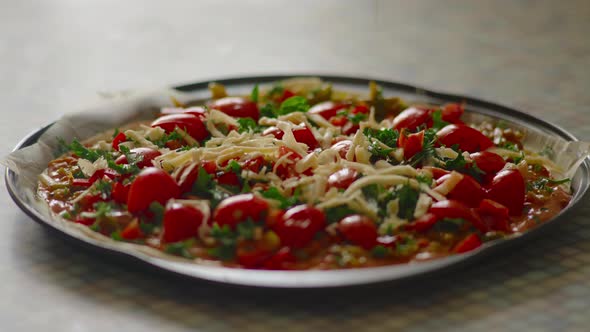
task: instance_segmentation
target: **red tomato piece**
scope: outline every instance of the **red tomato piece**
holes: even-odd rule
[[[247,170],[249,170],[253,172],[258,173],[264,165],[265,161],[264,157],[260,156],[250,159],[246,160],[242,165],[242,169]]]
[[[164,215],[162,237],[162,242],[167,243],[172,243],[188,239],[197,236],[199,228],[206,220],[202,211],[194,207],[175,202],[167,206]]]
[[[446,197],[450,199],[459,201],[466,204],[471,207],[477,207],[480,202],[483,198],[484,192],[480,184],[472,177],[466,174],[463,174],[463,179],[452,189]],[[451,174],[440,177],[436,182],[438,186],[448,179],[452,175]]]
[[[157,157],[161,155],[159,151],[151,148],[143,147],[135,148],[130,150],[131,154],[132,154],[136,157],[142,159],[136,164],[140,168],[150,167],[153,166],[152,161]],[[128,164],[127,155],[120,155],[115,161],[116,164]]]
[[[267,260],[272,256],[272,252],[261,248],[255,247],[252,248],[239,246],[236,251],[236,258],[237,262],[245,268],[258,268]]]
[[[427,124],[431,117],[431,112],[430,110],[413,107],[410,107],[402,112],[394,118],[393,123],[393,128],[399,130],[403,128],[412,131],[416,130],[420,125]]]
[[[341,158],[346,159],[346,155],[350,149],[352,145],[352,141],[350,140],[344,140],[334,144],[329,148],[338,152]]]
[[[131,185],[122,185],[124,184],[120,182],[116,182],[113,184],[113,188],[111,193],[111,197],[118,203],[123,204],[127,204],[130,186]]]
[[[475,152],[486,150],[494,145],[490,139],[474,128],[464,125],[451,124],[446,126],[437,132],[438,139],[440,143],[448,147],[455,145],[458,145],[462,151]]]
[[[302,143],[306,144],[311,151],[319,147],[319,144],[312,132],[307,126],[304,127],[297,127],[292,130],[293,135],[296,141]],[[263,133],[263,135],[272,135],[279,140],[283,138],[284,132],[278,128],[274,127],[268,127]]]
[[[338,229],[345,239],[354,244],[362,247],[368,250],[374,247],[377,243],[378,234],[376,225],[369,217],[357,214],[357,215],[348,216],[339,221],[338,225]]]
[[[361,114],[359,113],[365,114],[369,114],[370,112],[369,108],[365,105],[359,104],[361,105],[357,105],[352,109],[351,113],[354,114]]]
[[[509,209],[510,215],[517,216],[522,214],[523,210],[526,192],[525,189],[525,182],[523,177],[519,171],[514,169],[504,170],[495,175],[491,183],[487,188],[487,198],[497,202],[505,206]]]
[[[283,92],[283,93],[279,99],[277,100],[281,103],[287,99],[292,97],[296,94],[286,88]]]
[[[319,103],[313,106],[309,109],[308,113],[313,114],[318,114],[324,118],[324,119],[329,120],[333,117],[335,117],[338,112],[348,106],[347,104],[337,103],[330,101]]]
[[[453,250],[456,253],[464,253],[475,249],[481,246],[483,244],[482,243],[477,234],[470,234],[464,239],[459,243],[457,244]]]
[[[312,241],[316,233],[322,229],[325,225],[325,216],[322,211],[314,207],[306,205],[299,205],[287,210],[281,219],[277,220],[273,226],[273,229],[281,240],[281,243],[287,246],[297,248],[302,248]]]
[[[343,127],[347,124],[349,123],[348,118],[344,116],[334,116],[329,120],[332,125],[339,127]]]
[[[109,168],[105,168],[107,169],[102,169],[96,170],[93,174],[89,179],[90,183],[92,184],[97,181],[100,180],[104,179],[105,177],[112,180],[119,174],[117,172]]]
[[[237,187],[241,187],[240,181],[238,176],[234,173],[230,171],[231,172],[220,172],[217,177],[217,182],[221,185],[232,186]]]
[[[143,237],[144,235],[139,226],[139,223],[137,219],[135,219],[129,224],[121,231],[121,237],[127,240],[134,240]]]
[[[342,133],[345,135],[350,135],[355,134],[358,130],[360,128],[358,124],[354,124],[353,122],[347,120],[347,121],[342,127]]]
[[[463,104],[455,103],[451,103],[444,105],[441,112],[442,117],[441,115],[442,120],[451,123],[456,123],[461,120],[460,119],[464,112],[464,109]]]
[[[490,229],[499,231],[508,232],[510,231],[509,222],[509,212],[508,208],[501,204],[489,199],[483,199],[480,203],[477,211],[483,221],[487,224]]]
[[[423,149],[424,137],[424,130],[417,133],[410,134],[406,136],[404,128],[402,131],[398,140],[398,145],[403,148],[404,152],[404,159],[408,160],[411,158]]]
[[[99,202],[104,201],[104,200],[101,194],[89,194],[82,197],[83,198],[79,201],[80,209],[84,211],[88,211],[93,210],[94,207],[93,207],[95,203]]]
[[[74,220],[74,222],[80,224],[88,226],[91,226],[93,223],[94,225],[95,219],[93,218],[88,218],[77,216]]]
[[[233,229],[239,223],[250,219],[254,221],[260,221],[264,220],[269,206],[268,202],[252,194],[241,194],[227,198],[220,203],[216,208],[213,215],[213,220],[218,223],[219,226],[227,225]]]
[[[126,141],[127,139],[126,135],[122,132],[119,132],[114,138],[111,144],[114,150],[120,151],[119,150],[119,144]]]
[[[434,179],[436,180],[445,175],[450,174],[450,173],[451,172],[441,168],[430,166],[426,166],[422,169],[429,170],[432,174]]]
[[[294,168],[295,162],[303,158],[297,153],[291,149],[285,146],[281,146],[279,149],[279,158],[280,158],[290,153],[290,154],[287,158],[293,162],[289,164],[281,164],[276,168],[276,172],[278,176],[284,179],[292,177],[298,174],[297,173]]]
[[[260,117],[260,113],[257,104],[247,99],[240,97],[226,97],[214,101],[210,103],[209,107],[220,111],[228,115],[233,117],[244,118],[251,118],[257,121]]]
[[[289,263],[295,263],[297,259],[292,253],[291,249],[288,247],[283,247],[269,258],[264,264],[264,269],[275,270],[284,270],[288,268]]]
[[[349,187],[357,178],[359,174],[356,170],[349,168],[344,168],[330,175],[328,179],[328,186],[340,189],[345,189]]]
[[[426,213],[411,223],[405,225],[405,229],[409,231],[425,232],[431,229],[436,223],[439,219],[436,214],[432,213]]]
[[[481,152],[477,152],[470,155],[471,159],[476,163],[477,167],[488,174],[492,173],[496,173],[500,171],[505,166],[506,162],[501,156],[495,153],[487,151],[483,151]]]
[[[163,205],[171,198],[178,198],[180,195],[180,188],[174,179],[166,172],[158,168],[153,167],[149,167],[143,169],[132,183],[129,190],[128,199],[128,210],[133,213],[141,212],[147,209],[152,202],[157,202]]]
[[[207,114],[207,110],[204,107],[198,106],[194,107],[190,107],[183,110],[183,113],[191,114],[196,116],[202,119],[205,119]]]
[[[455,200],[446,200],[433,203],[428,212],[435,214],[439,219],[448,218],[460,218],[465,220],[471,223],[472,225],[483,233],[488,231],[487,225],[485,225],[479,216],[471,209],[463,203]]]
[[[209,134],[203,121],[200,117],[192,114],[184,113],[179,114],[172,114],[163,116],[152,122],[151,127],[160,127],[168,133],[173,132],[177,127],[183,130],[197,141],[201,141],[209,136]]]

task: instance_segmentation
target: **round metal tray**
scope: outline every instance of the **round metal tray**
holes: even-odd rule
[[[467,263],[472,263],[488,255],[529,240],[545,231],[555,224],[561,222],[567,222],[565,215],[576,207],[590,186],[590,162],[587,158],[577,170],[572,180],[573,197],[569,205],[554,218],[528,231],[521,235],[485,244],[477,250],[468,253],[425,262],[372,268],[322,271],[274,271],[241,269],[202,265],[186,261],[151,256],[137,251],[120,249],[108,244],[108,241],[101,241],[66,231],[43,212],[36,209],[22,193],[23,182],[19,180],[19,176],[10,169],[6,170],[5,179],[8,191],[18,206],[35,221],[80,245],[88,246],[101,253],[121,256],[169,272],[197,279],[235,285],[277,288],[310,288],[337,287],[399,281],[412,282],[413,279],[455,268]],[[385,96],[400,96],[407,99],[438,104],[448,102],[466,102],[468,112],[504,120],[517,125],[568,141],[577,140],[573,135],[558,127],[535,117],[513,109],[493,103],[473,98],[436,92],[409,85],[379,80],[374,80],[383,87]],[[223,83],[231,93],[247,93],[254,84],[265,84],[295,76],[308,76],[319,77],[326,81],[333,83],[335,88],[342,90],[365,91],[371,79],[320,75],[279,75],[218,79],[174,87],[180,91],[206,96],[209,81]],[[21,141],[14,150],[21,149],[35,143],[50,125],[32,133]]]

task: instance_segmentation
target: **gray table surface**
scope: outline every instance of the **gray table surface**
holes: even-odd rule
[[[2,109],[0,153],[5,154],[27,133],[58,118],[61,114],[96,101],[99,92],[152,87],[234,75],[309,72],[379,77],[484,98],[519,108],[570,130],[581,139],[590,140],[590,37],[590,1],[264,1],[260,0],[228,1],[16,1],[0,0],[0,97]],[[499,255],[434,282],[375,290],[357,289],[326,292],[270,292],[228,288],[173,279],[105,259],[58,239],[27,218],[11,201],[2,182],[0,193],[0,331],[219,331],[232,330],[265,331],[445,330],[588,331],[590,324],[590,213],[589,200],[559,228],[513,253]]]

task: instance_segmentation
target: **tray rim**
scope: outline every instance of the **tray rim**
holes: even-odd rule
[[[590,185],[588,178],[590,171],[590,158],[586,158],[577,171],[584,173],[578,190],[574,194],[569,205],[552,219],[520,235],[501,241],[490,243],[478,250],[462,255],[456,255],[432,261],[432,264],[412,264],[371,268],[322,271],[272,271],[240,269],[208,266],[150,257],[145,255],[103,246],[65,232],[41,215],[18,196],[16,189],[17,174],[7,167],[5,173],[5,181],[8,192],[17,206],[36,222],[83,246],[109,254],[127,258],[169,273],[203,281],[232,285],[271,288],[326,288],[356,286],[372,284],[407,281],[413,278],[421,278],[440,273],[471,263],[493,253],[524,242],[537,236],[557,224],[562,220],[566,220],[565,215],[571,213],[586,195]],[[293,77],[318,77],[326,81],[345,84],[366,84],[370,81],[401,92],[412,93],[419,91],[421,95],[450,102],[465,101],[468,106],[494,110],[492,113],[510,118],[516,118],[537,129],[542,128],[568,141],[579,141],[576,137],[561,127],[545,121],[527,113],[496,103],[477,98],[427,89],[407,84],[371,78],[299,73],[295,74],[251,76],[243,76],[203,80],[197,82],[174,86],[176,90],[184,92],[206,89],[208,84],[213,81],[225,84],[262,84]],[[15,147],[13,152],[35,143],[38,137],[55,123],[51,123],[26,135]],[[206,270],[210,268],[220,270],[213,274],[197,275],[186,271],[185,265],[202,267]],[[392,276],[389,272],[397,268],[413,270],[399,276]],[[224,272],[248,277],[241,281],[234,278],[223,278]],[[313,281],[299,276],[318,275],[319,280]],[[272,278],[263,278],[269,274]]]

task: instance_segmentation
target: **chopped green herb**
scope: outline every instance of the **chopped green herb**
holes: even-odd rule
[[[245,221],[237,224],[236,227],[237,235],[247,240],[251,240],[254,238],[254,234],[256,227],[260,227],[256,224],[251,220],[249,219]]]
[[[95,212],[95,218],[98,219],[106,217],[107,215],[111,213],[113,207],[112,203],[106,202],[98,202],[94,204]]]
[[[356,214],[357,212],[349,207],[348,205],[341,205],[333,207],[327,208],[326,208],[324,212],[328,223],[333,223],[338,222],[344,218],[350,215]]]
[[[404,219],[411,220],[413,217],[415,209],[419,196],[419,191],[413,188],[408,184],[406,184],[396,191],[396,195],[399,200],[399,204],[398,217]]]
[[[390,252],[389,249],[384,246],[380,245],[376,245],[378,246],[373,247],[371,251],[371,255],[376,258],[383,258],[389,255]]]
[[[505,142],[498,144],[498,147],[513,151],[518,152],[520,151],[517,144],[509,141],[505,141]]]
[[[139,223],[139,227],[142,233],[146,234],[147,235],[152,234],[157,226],[151,223],[140,221]]]
[[[280,193],[276,187],[271,187],[266,190],[267,191],[262,191],[261,193],[264,198],[271,199],[275,200],[280,202],[280,207],[281,209],[285,209],[294,205],[298,203],[298,199],[296,195],[294,195],[290,197],[286,197],[280,194]]]
[[[211,236],[218,242],[218,246],[209,250],[209,254],[222,260],[232,260],[235,256],[236,246],[237,234],[230,229],[228,225],[221,227],[216,223],[214,223],[211,230]]]
[[[77,156],[81,158],[86,159],[92,162],[96,161],[101,157],[105,155],[105,153],[101,151],[89,149],[79,142],[78,140],[74,139],[68,146],[63,140],[59,140],[61,145],[62,143],[66,151],[70,151]]]
[[[282,96],[285,90],[283,86],[279,83],[272,87],[266,95],[267,99],[271,99],[277,96]]]
[[[214,186],[213,178],[203,167],[199,167],[198,174],[197,178],[193,185],[192,189],[192,193],[196,194],[201,196],[209,194],[209,190],[213,188]]]
[[[183,140],[183,136],[179,133],[176,131],[172,131],[172,132],[168,134],[164,133],[160,138],[155,140],[151,140],[151,142],[161,148],[167,147],[166,146],[166,144],[171,141]]]
[[[409,159],[407,163],[412,166],[415,167],[430,157],[436,156],[435,144],[437,140],[436,130],[432,129],[427,129],[424,134],[423,145],[422,150]]]
[[[309,110],[310,106],[305,98],[300,96],[294,96],[289,98],[282,102],[278,111],[278,115],[284,115],[289,114],[295,112],[306,112]]]
[[[250,96],[251,101],[255,102],[253,103],[258,103],[259,97],[259,88],[258,84],[256,84],[253,89]]]
[[[124,241],[123,236],[122,238],[121,233],[120,231],[116,231],[112,233],[111,234],[111,238],[116,241]]]
[[[267,104],[263,106],[260,110],[261,116],[263,117],[274,118],[278,117],[277,116],[278,111],[272,104],[268,103]]]
[[[165,252],[170,254],[184,257],[190,259],[194,256],[190,253],[189,249],[194,246],[195,242],[194,239],[188,239],[190,240],[181,241],[169,244],[166,245],[164,250]]]
[[[359,114],[349,115],[347,116],[350,121],[354,124],[358,124],[363,121],[367,119],[367,114],[361,113],[357,113]]]
[[[536,180],[531,182],[527,182],[526,186],[528,191],[535,191],[539,192],[542,191],[550,193],[554,190],[552,186],[560,185],[572,181],[568,178],[560,180],[553,180],[546,177],[541,177]]]
[[[163,205],[159,203],[154,201],[149,206],[149,210],[153,215],[153,222],[156,224],[160,224],[163,222],[165,209]]]
[[[240,133],[247,132],[251,131],[255,133],[258,133],[262,131],[262,129],[256,122],[256,121],[251,118],[239,118],[237,121],[239,125],[238,132]]]
[[[427,175],[423,174],[419,174],[416,176],[416,180],[421,183],[428,184],[426,185],[431,186],[433,182],[433,178]]]
[[[102,180],[98,180],[94,185],[94,189],[99,193],[100,193],[102,198],[107,200],[110,196],[112,191],[112,183],[108,181]]]
[[[396,243],[396,253],[400,256],[408,256],[412,254],[418,250],[417,242],[412,238],[406,238],[402,240],[404,241],[400,241]]]
[[[432,128],[435,129],[441,129],[446,126],[450,124],[449,123],[442,120],[442,112],[441,110],[437,110],[433,112],[432,116],[433,120],[433,124]]]

